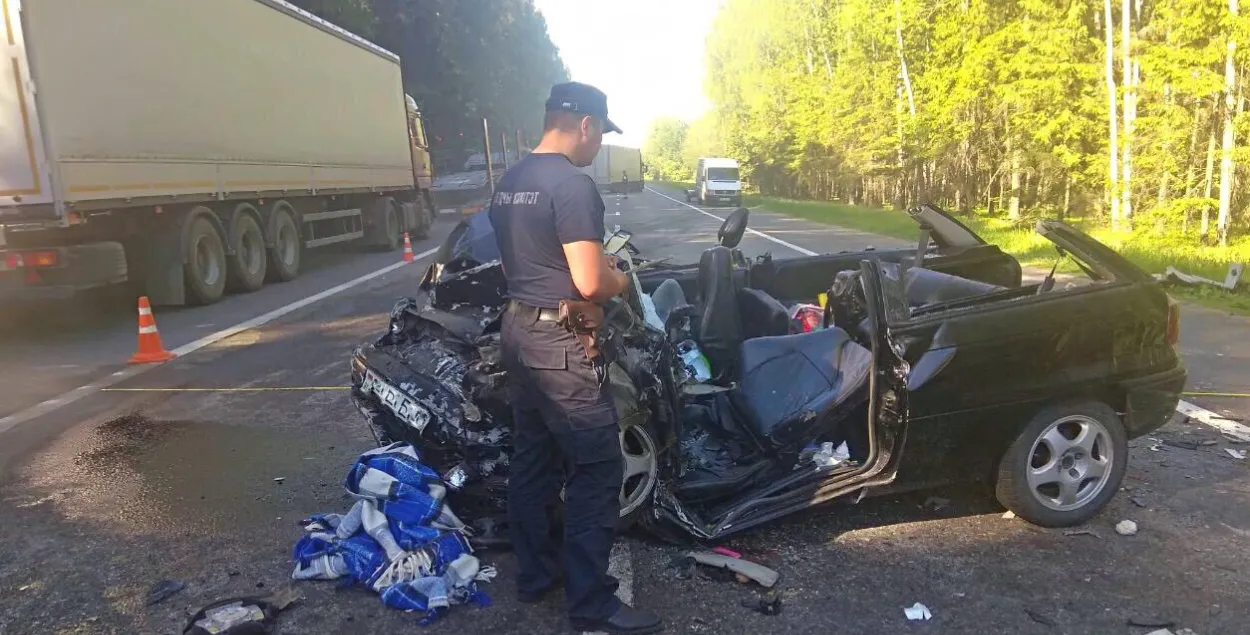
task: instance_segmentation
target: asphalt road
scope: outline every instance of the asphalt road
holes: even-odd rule
[[[177,633],[187,612],[219,598],[258,593],[289,585],[290,550],[299,534],[295,521],[315,512],[344,510],[350,505],[340,486],[347,467],[373,440],[343,390],[351,347],[380,333],[392,303],[415,285],[425,263],[394,270],[114,385],[126,389],[246,388],[244,392],[93,392],[0,434],[0,633]],[[1149,633],[1127,622],[1171,622],[1200,634],[1244,633],[1250,603],[1250,472],[1224,452],[1231,446],[1214,429],[1178,418],[1154,438],[1134,441],[1124,489],[1082,535],[1042,529],[1007,518],[982,488],[971,486],[818,508],[731,541],[730,545],[778,568],[783,613],[765,617],[740,605],[760,598],[759,590],[735,582],[679,576],[670,563],[681,552],[638,536],[626,538],[623,562],[636,603],[661,611],[674,633]],[[109,377],[131,352],[134,328],[119,307],[101,317],[82,312],[64,315],[65,328],[45,327],[42,346],[6,330],[0,372],[4,412],[16,412],[75,387]],[[157,313],[162,334],[170,348],[196,340],[391,264],[397,256],[338,254],[304,278],[204,308]],[[719,220],[649,191],[608,200],[608,223],[631,229],[644,254],[689,262],[714,241]],[[1236,392],[1250,385],[1245,320],[1185,307],[1181,345],[1197,390]],[[371,594],[326,583],[298,583],[304,602],[281,617],[278,633],[411,632],[415,617],[384,609]],[[534,607],[516,604],[507,579],[514,569],[510,553],[485,552],[482,559],[500,567],[501,578],[486,588],[496,602],[490,608],[458,610],[428,631],[460,634],[564,632],[559,599]],[[741,247],[749,255],[770,251],[777,257],[898,244],[887,239],[753,211],[750,225],[771,238],[749,233]],[[162,578],[184,581],[188,588],[160,604],[145,606],[147,589]],[[1191,397],[1210,410],[1245,416],[1250,399]],[[902,610],[918,601],[930,607],[933,621],[909,624]],[[1139,534],[1122,538],[1111,527],[1123,518],[1137,521]]]

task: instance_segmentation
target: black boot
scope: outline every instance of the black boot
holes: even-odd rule
[[[574,629],[581,632],[590,632],[599,631],[609,633],[631,635],[641,635],[657,633],[663,630],[662,620],[655,614],[649,611],[633,608],[626,604],[622,603],[617,611],[610,617],[596,621],[585,621],[579,620],[572,623]]]

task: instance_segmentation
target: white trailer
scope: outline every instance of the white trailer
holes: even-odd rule
[[[3,0],[3,17],[8,59],[0,63],[0,251],[0,298],[63,296],[87,288],[131,279],[158,304],[210,303],[227,289],[256,290],[267,280],[288,280],[298,275],[302,250],[355,239],[395,250],[404,231],[424,235],[434,218],[429,192],[432,170],[424,129],[414,101],[404,95],[397,56],[280,0]]]
[[[603,145],[592,164],[583,168],[582,171],[591,176],[601,191],[621,192],[626,191],[642,191],[644,186],[641,153],[638,148],[608,145]]]

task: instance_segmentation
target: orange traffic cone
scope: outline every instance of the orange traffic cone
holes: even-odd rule
[[[161,341],[148,298],[145,296],[138,299],[138,326],[138,351],[128,360],[131,364],[164,362],[177,357],[174,353],[165,350]]]
[[[404,243],[403,262],[414,262],[414,256],[408,232],[404,232]]]

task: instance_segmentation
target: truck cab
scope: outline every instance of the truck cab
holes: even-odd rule
[[[696,199],[702,206],[721,203],[737,206],[741,205],[742,184],[740,178],[738,161],[730,158],[699,158],[694,176],[694,188],[685,192],[688,203]]]
[[[433,170],[428,138],[426,133],[422,116],[416,103],[412,96],[405,94],[405,103],[409,125],[410,147],[412,155],[412,162],[415,184],[422,190],[429,190],[432,185],[433,177]]]

